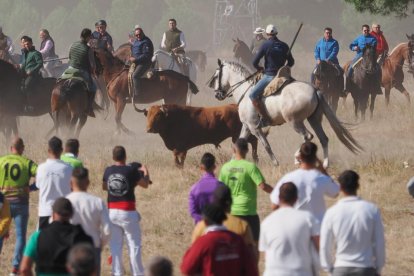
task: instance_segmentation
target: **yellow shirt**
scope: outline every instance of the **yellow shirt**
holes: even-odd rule
[[[241,236],[247,246],[256,246],[256,244],[253,238],[251,230],[248,224],[248,223],[243,220],[228,213],[226,214],[227,218],[223,223],[223,224],[228,230],[237,234]],[[198,238],[204,234],[206,227],[204,221],[200,221],[195,227],[192,234],[192,244]]]

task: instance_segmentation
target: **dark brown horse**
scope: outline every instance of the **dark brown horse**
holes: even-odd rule
[[[401,43],[394,48],[389,55],[385,60],[382,66],[382,85],[385,89],[385,94],[386,104],[389,105],[390,97],[390,92],[392,88],[395,88],[406,96],[408,102],[410,102],[410,97],[408,92],[403,85],[404,78],[403,67],[406,60],[410,67],[411,65],[414,69],[414,65],[412,61],[414,46],[413,42],[411,40],[407,43]]]
[[[234,43],[235,41],[235,45],[233,47],[233,55],[240,63],[240,61],[246,65],[252,72],[257,70],[253,67],[252,63],[254,56],[250,50],[247,44],[238,38],[233,40]]]
[[[353,76],[349,79],[347,76],[347,88],[351,94],[354,100],[355,116],[357,119],[359,111],[361,114],[361,119],[365,121],[365,116],[366,110],[368,106],[368,102],[369,96],[371,96],[370,109],[370,116],[372,120],[374,108],[376,95],[380,89],[380,81],[381,75],[380,68],[376,61],[376,53],[375,49],[370,45],[366,45],[363,51],[362,59],[354,68]],[[349,62],[344,69],[345,72],[349,72],[348,71]]]
[[[103,75],[107,88],[109,98],[114,102],[116,114],[115,118],[118,134],[121,130],[126,133],[132,133],[129,129],[125,127],[122,121],[122,114],[127,103],[131,103],[130,88],[128,78],[128,70],[123,61],[116,57],[106,50],[96,50],[97,55],[103,67]],[[189,82],[188,78],[174,71],[161,71],[155,73],[151,79],[145,78],[141,80],[142,93],[140,93],[138,97],[134,97],[134,103],[142,103],[146,104],[161,100],[168,104],[173,104],[186,105]],[[137,109],[134,104],[135,110],[140,111],[144,111]]]
[[[17,135],[18,133],[16,118],[19,116],[39,116],[50,113],[50,98],[53,87],[57,79],[51,78],[39,79],[35,90],[28,92],[27,96],[23,94],[20,87],[22,82],[22,75],[17,71],[13,65],[0,59],[0,115],[2,118],[0,122],[0,126],[4,128],[3,132],[7,135],[12,134]],[[34,110],[25,111],[23,107],[27,104],[32,106]]]
[[[338,105],[339,98],[344,88],[344,78],[342,69],[337,67],[333,64],[329,62],[322,60],[317,66],[314,73],[315,77],[315,85],[322,93],[324,97],[332,109],[336,113]]]

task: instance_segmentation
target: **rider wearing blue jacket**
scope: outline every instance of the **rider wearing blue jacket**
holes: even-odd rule
[[[338,62],[337,56],[339,52],[339,46],[338,41],[333,38],[332,35],[332,29],[328,27],[324,29],[324,37],[318,41],[315,47],[314,54],[315,59],[318,63],[322,60],[329,61],[332,63],[340,65],[339,64],[339,60]]]
[[[149,69],[151,65],[151,61],[153,54],[154,50],[152,41],[146,36],[141,28],[137,28],[135,31],[135,35],[136,39],[133,44],[131,50],[131,56],[130,61],[133,62],[136,66],[133,76],[135,95],[138,95],[139,91],[139,84],[141,76]]]
[[[280,68],[286,64],[291,68],[294,64],[294,60],[289,50],[289,46],[277,38],[277,29],[272,25],[268,25],[266,28],[266,33],[268,37],[268,40],[262,44],[253,61],[253,66],[258,70],[263,70],[264,74],[260,81],[254,86],[249,95],[250,98],[253,104],[260,116],[260,121],[258,125],[261,128],[267,126],[271,121],[266,111],[266,109],[261,97],[266,87],[277,74]],[[265,60],[265,67],[263,68],[258,64],[263,56]]]
[[[359,35],[349,46],[349,47],[351,51],[356,51],[357,53],[350,65],[348,72],[348,77],[352,76],[353,68],[354,63],[360,58],[362,57],[363,51],[366,45],[371,45],[375,50],[377,45],[377,41],[375,37],[370,34],[370,27],[366,24],[362,26],[362,28],[363,34]]]

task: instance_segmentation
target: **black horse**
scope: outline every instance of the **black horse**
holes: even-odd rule
[[[369,95],[371,96],[370,107],[370,116],[372,120],[376,96],[381,90],[381,68],[376,61],[376,49],[370,45],[366,45],[363,51],[362,60],[356,64],[352,77],[347,79],[347,88],[351,94],[354,100],[355,116],[357,119],[359,111],[361,114],[361,119],[365,121],[365,115],[368,104]]]

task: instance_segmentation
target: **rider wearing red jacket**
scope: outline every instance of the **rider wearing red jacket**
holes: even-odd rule
[[[382,30],[381,32],[380,25],[375,23],[373,24],[372,25],[372,30],[370,34],[376,38],[377,42],[376,50],[377,56],[378,57],[382,55],[386,56],[388,52],[389,48],[388,44],[384,36]]]

